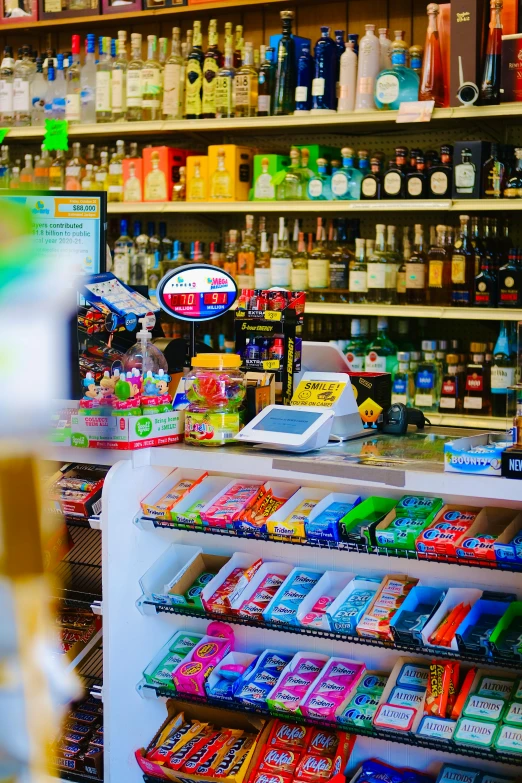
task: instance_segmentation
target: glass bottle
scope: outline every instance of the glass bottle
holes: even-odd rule
[[[10,181],[10,186],[9,184],[10,189],[18,190],[21,189],[20,178],[20,166],[14,164],[11,170]],[[20,161],[16,161],[16,164],[20,164]]]
[[[387,300],[392,304],[396,304],[397,300],[397,275],[401,260],[401,256],[399,252],[397,243],[396,226],[390,224],[387,228],[386,255],[386,278]]]
[[[291,200],[301,200],[305,197],[306,187],[300,169],[300,154],[297,148],[293,147],[290,151],[290,165],[286,172],[284,180],[276,186],[276,199],[280,201]]]
[[[390,303],[390,292],[387,286],[386,263],[387,265],[385,233],[386,227],[384,224],[376,224],[376,237],[374,246],[371,255],[367,256],[367,275],[368,301],[374,303]]]
[[[8,127],[12,125],[14,119],[13,100],[14,67],[15,63],[11,46],[4,47],[4,55],[0,67],[0,121],[3,127]]]
[[[216,104],[216,118],[229,118],[234,116],[234,90],[235,70],[233,66],[233,54],[231,46],[227,44],[225,46],[224,65],[219,70],[216,76],[215,96]]]
[[[226,166],[226,154],[224,148],[218,148],[217,153],[217,167],[210,177],[210,195],[212,199],[229,199],[231,192],[231,175]]]
[[[242,66],[236,71],[234,83],[235,111],[235,117],[252,117],[256,115],[258,103],[258,75],[253,63],[253,44],[249,42],[245,42]]]
[[[85,172],[83,177],[81,181],[81,191],[90,191],[97,190],[96,184],[94,179],[94,175],[93,164],[87,163],[85,166]]]
[[[481,257],[479,255],[480,264],[480,268],[474,279],[474,290],[473,305],[480,307],[495,307],[497,303],[497,278],[496,271],[493,266],[495,259],[487,247]],[[477,253],[475,249],[475,262],[477,259]]]
[[[35,160],[34,173],[33,181],[35,190],[49,190],[49,171],[52,161],[48,152],[42,144],[41,150],[41,154],[37,160]]]
[[[163,98],[162,91],[162,70],[157,57],[157,36],[153,35],[147,36],[148,47],[147,59],[144,63],[141,73],[142,97],[142,121],[152,121],[161,119]]]
[[[149,239],[148,235],[142,232],[142,225],[141,221],[134,221],[134,231],[133,252],[131,257],[130,272],[130,278],[129,282],[131,286],[145,286],[147,283],[147,273],[149,246]]]
[[[244,234],[243,240],[239,248],[237,256],[237,284],[240,289],[253,289],[255,286],[255,264],[257,249],[254,228],[254,215],[246,215],[246,228]]]
[[[55,70],[53,66],[49,65],[47,71],[47,87],[45,96],[44,115],[45,119],[54,119],[54,100],[56,92]]]
[[[181,55],[180,36],[181,31],[179,27],[173,27],[172,33],[171,55],[166,61],[163,74],[163,103],[162,110],[163,118],[167,120],[179,120],[183,117],[185,76],[185,61]]]
[[[275,77],[274,108],[273,115],[291,115],[295,110],[295,93],[296,77],[295,44],[292,34],[292,24],[294,17],[294,12],[285,10],[280,12],[282,23],[282,36],[278,43],[276,72]]]
[[[113,273],[118,279],[127,284],[130,282],[130,264],[133,247],[133,243],[131,238],[128,234],[128,220],[123,218],[120,222],[120,235],[114,244],[113,255]]]
[[[492,415],[496,417],[500,417],[508,415],[513,415],[514,411],[508,408],[508,401],[510,402],[514,395],[510,395],[508,389],[514,385],[515,381],[515,362],[514,358],[511,354],[508,334],[505,322],[501,322],[499,335],[493,351],[493,358],[490,370],[491,384],[491,395]]]
[[[9,189],[11,167],[9,155],[9,149],[8,145],[2,145],[0,148],[0,189]],[[48,180],[47,178],[46,190],[48,186]]]
[[[285,218],[280,216],[279,221],[278,245],[277,249],[272,251],[270,262],[271,281],[271,285],[275,287],[289,288],[291,284],[291,277],[292,263],[294,254],[290,246],[288,239],[288,233],[285,224]]]
[[[498,272],[498,306],[508,308],[520,308],[522,305],[522,267],[517,257],[517,252],[516,248],[511,248],[508,253],[506,264],[502,265]]]
[[[52,162],[49,168],[49,190],[64,190],[65,186],[65,154],[63,150],[57,150],[55,159]]]
[[[188,119],[197,119],[201,117],[202,111],[202,90],[203,74],[204,54],[202,46],[201,21],[194,21],[193,28],[193,45],[187,59],[187,63],[185,79],[185,117]]]
[[[485,198],[500,198],[504,190],[506,169],[505,165],[499,158],[499,151],[497,143],[492,143],[490,157],[483,165],[482,178],[482,191]]]
[[[337,107],[337,87],[338,53],[336,43],[330,36],[330,28],[324,25],[321,29],[321,36],[315,45],[314,54],[315,71],[312,83],[312,113],[333,113]]]
[[[452,198],[453,169],[452,162],[453,147],[450,145],[442,145],[440,149],[440,162],[429,168],[427,174],[427,197],[432,198]]]
[[[475,275],[473,250],[469,236],[469,216],[463,214],[460,218],[460,230],[457,238],[454,243],[451,265],[451,276],[452,290],[451,299],[452,305],[461,306],[471,306],[473,299],[474,279]]]
[[[382,198],[387,199],[397,199],[404,198],[405,193],[406,171],[407,149],[404,147],[397,147],[395,151],[396,154],[395,161],[390,162],[388,170],[384,176],[383,181],[382,194]]]
[[[499,104],[500,100],[501,72],[502,36],[502,27],[501,13],[503,6],[502,0],[491,0],[490,5],[490,20],[486,51],[483,74],[480,89],[479,100],[482,105],[490,105]]]
[[[465,196],[469,194],[473,194],[475,189],[477,174],[476,167],[472,160],[472,151],[468,148],[461,149],[461,161],[455,165],[454,172],[455,192],[457,196]]]
[[[486,348],[486,344],[476,343],[470,343],[471,360],[467,365],[465,371],[465,378],[463,407],[464,413],[474,415],[490,415],[491,411],[490,386],[489,368],[486,366],[484,352]]]
[[[267,231],[262,231],[260,243],[257,251],[254,270],[254,289],[266,290],[271,287],[271,267],[270,250]]]
[[[274,61],[275,49],[267,46],[264,50],[264,57],[261,55],[261,59],[258,77],[258,108],[257,112],[258,116],[270,116],[274,108],[274,99],[275,79],[276,69]],[[263,46],[261,50],[263,53]]]
[[[327,245],[325,229],[323,225],[323,219],[318,216],[317,221],[316,244],[308,259],[308,283],[310,291],[318,289],[326,289],[329,287],[331,255]]]
[[[397,364],[397,346],[388,338],[388,319],[385,317],[379,317],[377,323],[377,336],[372,339],[367,345],[365,361],[365,372],[388,372],[393,373]]]
[[[391,41],[388,37],[388,28],[378,28],[378,37],[380,49],[380,70],[383,70],[391,68],[392,62],[392,47],[393,45]]]
[[[406,264],[406,298],[407,304],[414,305],[422,305],[426,304],[426,292],[428,277],[426,273],[428,265],[428,260],[424,251],[424,247],[423,228],[421,224],[415,224],[414,248],[413,253]]]
[[[308,287],[308,268],[309,260],[307,252],[305,234],[299,231],[297,246],[297,250],[292,260],[291,283],[291,291],[307,291]]]
[[[349,290],[349,271],[350,265],[354,259],[354,253],[348,249],[346,220],[339,219],[334,221],[333,241],[330,244],[331,249],[330,266],[330,277],[329,286],[332,291],[336,292],[335,295],[336,300],[347,302],[349,298],[347,294]]]
[[[148,298],[153,301],[157,301],[157,287],[161,278],[161,237],[155,231],[155,223],[150,221],[147,225],[147,231],[149,239],[148,255],[147,260],[147,278]]]
[[[328,174],[328,167],[327,160],[323,158],[318,158],[316,162],[318,173],[311,178],[308,182],[307,189],[308,198],[311,200],[332,200],[333,196],[331,188],[331,178]]]
[[[409,67],[418,75],[420,84],[420,80],[422,72],[422,63],[423,47],[416,45],[414,45],[409,48],[408,52],[409,52],[410,63]]]
[[[206,52],[203,67],[203,85],[202,108],[202,116],[205,118],[212,118],[216,117],[216,77],[219,70],[223,65],[223,56],[218,47],[218,43],[217,20],[211,19],[209,23],[208,32],[208,48]]]
[[[44,112],[45,110],[45,103],[46,81],[43,74],[43,58],[37,58],[36,63],[36,73],[30,86],[31,92],[31,126],[43,126],[45,118]]]
[[[314,69],[314,62],[308,46],[302,46],[301,53],[298,61],[297,68],[295,98],[295,113],[309,112],[312,107],[312,89]]]
[[[397,354],[397,360],[398,364],[393,376],[392,383],[392,387],[391,404],[402,404],[407,405],[410,401],[410,352],[400,351]]]
[[[334,200],[356,200],[360,199],[361,193],[361,184],[363,176],[362,172],[354,166],[354,151],[350,148],[346,147],[341,150],[343,167],[332,176],[331,181],[331,186]]]
[[[143,106],[142,73],[143,66],[142,53],[142,35],[138,33],[131,33],[131,57],[127,69],[127,120],[132,121],[142,121]]]
[[[339,90],[340,68],[340,60],[346,49],[345,36],[345,30],[334,30],[337,53],[336,86],[337,99],[339,96]]]
[[[66,94],[65,117],[70,125],[81,123],[81,96],[82,88],[81,79],[80,46],[80,35],[72,35],[72,50],[69,65],[66,72]]]
[[[412,256],[410,242],[406,227],[403,231],[403,244],[402,259],[397,271],[396,286],[397,304],[401,305],[407,303],[406,283],[407,265]],[[399,322],[399,327],[401,323]]]
[[[406,198],[413,199],[421,199],[426,197],[427,180],[425,164],[425,160],[423,156],[419,155],[416,159],[416,170],[408,172],[406,175],[406,179],[405,192]]]
[[[81,155],[81,144],[75,141],[72,146],[72,157],[67,161],[65,169],[65,190],[81,191],[81,183],[84,171],[85,162]]]
[[[105,149],[100,152],[100,164],[95,171],[94,177],[97,189],[103,190],[107,191],[108,170],[108,153]]]
[[[365,238],[356,238],[355,243],[356,247],[355,252],[355,257],[351,262],[349,268],[349,301],[354,304],[365,303],[368,299],[367,270],[367,266],[365,258]]]
[[[522,198],[522,147],[516,147],[514,153],[516,162],[515,166],[506,182],[504,192],[504,198]]]
[[[417,368],[415,375],[415,384],[414,405],[421,410],[429,412],[438,410],[439,386],[440,382],[438,362],[436,361],[435,354],[432,349],[436,345],[436,341],[423,341],[422,345],[423,351],[423,357]]]
[[[64,57],[62,54],[58,54],[56,59],[57,61],[57,67],[55,71],[55,86],[53,98],[52,110],[53,118],[63,120],[65,119],[66,95],[66,86],[64,70]]]
[[[345,344],[344,352],[351,371],[356,372],[364,372],[368,329],[368,319],[351,318],[350,331],[351,339]]]
[[[31,112],[30,89],[32,79],[34,74],[31,60],[28,55],[28,47],[24,47],[22,58],[16,61],[13,68],[13,124],[16,128],[30,125],[31,121]]]
[[[355,107],[355,111],[368,111],[375,110],[374,94],[375,88],[375,81],[379,73],[380,67],[380,47],[379,40],[375,35],[375,25],[368,23],[365,27],[366,32],[361,40],[360,45],[358,64],[357,87]]]
[[[439,412],[444,413],[460,413],[462,410],[462,380],[459,371],[459,354],[449,353],[446,356],[446,362],[445,371],[442,377],[439,407]]]
[[[406,67],[406,51],[401,47],[393,47],[391,57],[391,66],[380,71],[375,82],[375,104],[378,109],[398,109],[402,102],[416,101],[418,97],[419,85],[419,77],[414,71]]]
[[[373,156],[370,161],[370,169],[363,177],[361,184],[361,194],[360,198],[363,200],[372,200],[381,198],[382,183],[381,158],[376,156]]]
[[[439,5],[436,3],[431,3],[427,6],[428,24],[425,46],[425,51],[419,93],[419,100],[434,100],[436,108],[444,106],[445,101],[443,71],[439,32],[438,33],[437,18],[439,14]]]
[[[101,122],[106,123],[112,121],[112,89],[111,85],[112,69],[112,60],[110,52],[110,38],[99,38],[99,61],[96,67],[96,122]]]
[[[243,61],[244,48],[243,27],[242,25],[236,25],[235,31],[234,54],[234,68],[237,70],[241,65]]]
[[[173,182],[171,198],[172,201],[186,201],[186,166],[179,166],[179,178],[177,181]],[[200,166],[198,162],[198,174]]]
[[[337,111],[341,113],[354,111],[355,106],[356,93],[357,83],[357,66],[358,60],[353,41],[348,41],[344,52],[340,59],[339,88],[339,97]]]
[[[24,161],[25,165],[20,171],[20,185],[21,189],[26,190],[32,190],[34,186],[34,172],[32,155],[27,153],[24,157]]]
[[[125,144],[123,140],[116,141],[116,150],[111,157],[108,172],[107,182],[108,198],[108,202],[123,202],[123,169],[122,162],[125,156]]]
[[[112,118],[114,122],[121,121],[125,119],[127,115],[127,71],[128,67],[127,48],[126,44],[127,38],[127,32],[122,30],[118,31],[117,47],[117,56],[112,64],[111,86]]]

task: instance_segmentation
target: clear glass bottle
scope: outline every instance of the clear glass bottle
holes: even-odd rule
[[[30,89],[32,79],[34,75],[33,65],[28,55],[28,47],[23,47],[23,57],[16,61],[13,70],[13,126],[18,127],[27,126],[31,124],[31,112]]]
[[[452,305],[459,306],[471,306],[473,302],[473,295],[475,274],[474,263],[474,256],[469,235],[469,216],[463,214],[460,218],[460,230],[457,238],[454,243],[451,265],[451,281],[452,285],[451,298]]]
[[[15,63],[11,46],[4,47],[4,55],[0,67],[0,121],[3,127],[7,127],[12,126],[14,120],[13,97],[14,67]]]
[[[158,60],[157,43],[157,36],[153,35],[147,36],[148,48],[147,59],[144,63],[141,73],[143,104],[142,102],[142,119],[145,121],[152,121],[161,119],[162,113],[163,92],[162,83],[162,69]]]
[[[443,69],[439,34],[437,22],[437,18],[439,14],[439,5],[436,3],[431,3],[427,6],[428,24],[425,46],[425,51],[419,90],[419,100],[434,100],[436,108],[443,107],[445,98]]]
[[[412,254],[409,260],[406,264],[406,302],[410,305],[421,305],[426,304],[426,293],[428,278],[427,272],[428,260],[424,250],[424,245],[423,228],[421,224],[415,224],[414,249]]]
[[[218,70],[216,77],[215,97],[216,103],[216,118],[229,118],[234,116],[234,92],[235,70],[233,66],[233,52],[231,47],[228,43],[225,47],[224,66]]]
[[[308,291],[308,273],[309,259],[306,246],[306,240],[304,232],[298,232],[297,250],[292,260],[291,283],[291,290],[296,291]]]
[[[274,109],[272,114],[277,115],[292,114],[295,110],[296,63],[295,58],[295,43],[292,33],[292,25],[294,17],[294,12],[289,10],[280,11],[282,26],[282,36],[279,42],[276,61],[277,63],[275,79]]]
[[[41,150],[41,154],[38,160],[35,164],[34,171],[34,177],[33,181],[35,190],[49,190],[49,171],[52,161],[48,152],[42,144]]]
[[[398,109],[401,103],[414,101],[418,100],[419,84],[419,76],[411,69],[406,67],[406,51],[402,46],[394,47],[391,56],[391,66],[382,70],[377,77],[375,84],[375,103],[378,109]]]
[[[236,71],[234,83],[235,103],[235,117],[249,117],[256,116],[258,103],[258,75],[253,63],[253,44],[249,42],[245,42],[244,48],[243,65]]]
[[[358,60],[353,41],[348,41],[345,50],[340,59],[339,90],[339,97],[337,111],[341,113],[354,111],[355,106],[356,93],[357,85],[357,70]]]
[[[81,155],[81,146],[79,142],[74,142],[72,146],[72,157],[67,161],[65,171],[65,190],[81,191],[81,182],[83,177],[85,161],[83,159]]]
[[[356,247],[354,260],[351,262],[349,270],[349,298],[350,302],[355,304],[364,303],[368,300],[368,291],[367,266],[365,256],[365,238],[356,238],[355,243]]]
[[[216,117],[216,77],[219,70],[223,64],[223,56],[218,46],[217,20],[211,19],[209,23],[208,32],[208,48],[206,52],[203,67],[203,84],[202,107],[202,116],[205,118],[212,118]]]
[[[225,258],[223,266],[223,269],[235,279],[237,276],[237,262],[238,240],[238,231],[234,229],[229,231],[228,238],[225,249]]]
[[[185,76],[185,62],[181,54],[181,47],[180,40],[181,32],[179,27],[173,27],[172,33],[171,56],[166,60],[164,71],[163,98],[163,109],[162,107],[163,118],[167,120],[180,120],[183,116]]]
[[[43,58],[37,58],[36,63],[36,72],[33,80],[30,86],[31,90],[31,126],[43,126],[45,118],[44,112],[45,108],[46,81],[43,74]]]
[[[193,24],[193,45],[187,59],[187,63],[185,81],[185,117],[188,119],[197,119],[201,117],[202,111],[202,93],[203,73],[204,55],[202,44],[201,22],[196,20]]]
[[[318,216],[317,221],[316,241],[314,249],[308,258],[308,283],[310,291],[324,290],[329,288],[330,280],[330,265],[331,255],[326,238],[326,233],[322,218]]]
[[[119,139],[116,143],[116,150],[111,157],[109,167],[107,180],[108,202],[123,202],[123,169],[122,162],[125,156],[125,142]]]
[[[112,69],[112,58],[110,52],[110,38],[100,38],[100,58],[96,68],[96,122],[101,123],[107,123],[112,121],[112,89],[111,85]]]
[[[380,70],[380,47],[379,40],[375,35],[375,25],[368,23],[365,27],[365,34],[361,40],[360,44],[358,64],[357,87],[355,106],[355,111],[371,111],[376,109],[374,100],[375,82]]]
[[[274,61],[275,49],[271,47],[265,47],[261,46],[261,56],[264,49],[264,55],[260,59],[260,65],[258,77],[258,116],[270,116],[274,108],[274,97],[276,69]]]
[[[130,282],[130,271],[131,259],[133,248],[133,242],[128,233],[128,223],[127,219],[121,219],[120,224],[120,235],[114,244],[113,255],[113,273],[118,279],[127,284]]]
[[[143,100],[142,77],[143,62],[142,57],[142,35],[138,33],[131,33],[131,58],[128,64],[127,71],[127,120],[132,121],[141,121],[143,114]]]
[[[503,0],[491,0],[490,5],[490,20],[486,51],[484,63],[484,67],[479,97],[481,105],[493,105],[500,103],[501,70],[502,38],[502,31],[503,27],[501,17],[501,13],[503,6]]]
[[[368,342],[368,327],[369,329],[368,319],[351,318],[350,331],[351,338],[347,343],[344,349],[345,355],[351,370],[354,372],[364,372],[365,368],[366,347]]]
[[[81,103],[80,112],[82,124],[94,124],[96,121],[96,73],[95,50],[95,34],[88,34],[86,41],[86,53],[84,63],[80,75],[81,90],[80,97]]]
[[[130,278],[129,282],[131,286],[143,286],[147,284],[147,271],[149,248],[149,239],[148,235],[142,232],[142,226],[141,221],[134,221],[134,231],[133,252],[131,257],[130,274]]]
[[[314,54],[315,71],[312,83],[312,113],[333,113],[337,108],[337,94],[338,64],[339,60],[337,47],[334,40],[330,36],[330,28],[326,26],[321,26],[321,36],[315,45]]]
[[[265,290],[271,288],[271,266],[270,249],[267,231],[262,231],[260,242],[256,257],[254,272],[254,289]]]
[[[257,251],[257,247],[254,229],[254,215],[246,215],[246,226],[243,239],[238,251],[237,258],[237,281],[239,289],[253,289],[255,286],[255,263]]]
[[[45,119],[54,119],[54,100],[56,92],[55,70],[53,66],[48,65],[47,74],[47,87],[45,96],[44,115]]]
[[[57,150],[55,159],[52,162],[49,168],[49,190],[64,190],[65,186],[65,154],[63,150]]]
[[[219,148],[217,152],[217,167],[210,177],[210,195],[212,199],[229,199],[231,191],[231,175],[226,166],[226,154],[224,148]]]
[[[70,125],[77,125],[81,123],[81,94],[82,88],[81,79],[80,46],[80,35],[72,35],[72,50],[71,55],[66,73],[66,94],[65,117]]]
[[[300,154],[298,148],[292,147],[290,151],[290,165],[286,172],[285,178],[276,187],[276,199],[280,201],[291,200],[303,200],[306,190],[306,185],[303,179],[300,168]]]
[[[243,26],[238,24],[235,29],[234,54],[234,66],[236,70],[240,67],[243,60],[244,39],[243,36]]]
[[[85,167],[85,172],[83,177],[81,181],[81,191],[92,191],[97,189],[94,178],[93,164],[87,163]]]
[[[292,263],[294,254],[290,246],[284,217],[280,217],[279,222],[278,245],[277,249],[272,251],[270,262],[271,282],[272,286],[276,287],[289,288],[291,284],[291,277]]]
[[[365,361],[365,372],[385,372],[394,373],[397,363],[397,346],[388,338],[388,318],[379,316],[377,324],[377,336],[372,339],[367,345]]]
[[[26,154],[24,157],[24,166],[20,172],[20,183],[21,189],[26,190],[32,190],[34,186],[34,176],[33,159],[31,154]]]
[[[95,172],[94,177],[97,189],[106,191],[108,186],[108,153],[106,150],[102,150],[100,154],[100,164],[97,168]]]
[[[20,166],[14,164],[11,170],[10,183],[10,189],[17,190],[21,189],[20,176]],[[18,165],[19,161],[16,161]]]
[[[374,246],[371,255],[367,255],[367,275],[368,301],[374,303],[390,303],[390,292],[387,287],[386,272],[386,241],[385,236],[386,226],[383,224],[376,224],[376,237]]]
[[[112,64],[112,76],[111,80],[112,100],[112,118],[114,122],[125,120],[127,115],[127,71],[128,67],[127,46],[127,32],[122,30],[118,31],[117,48],[117,55]]]
[[[331,186],[334,200],[356,200],[360,199],[361,193],[361,184],[363,176],[362,172],[354,166],[354,151],[350,148],[346,147],[341,150],[343,167],[332,176],[331,181]]]

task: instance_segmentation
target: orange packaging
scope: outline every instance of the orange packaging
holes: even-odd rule
[[[127,158],[122,160],[123,186],[123,202],[143,202],[143,158]]]
[[[208,156],[196,155],[190,155],[186,161],[186,202],[203,202],[208,201]]]
[[[157,147],[144,147],[143,152],[143,201],[148,202],[162,202],[171,200],[173,183],[179,179],[179,167],[185,165],[187,156],[186,150],[163,146]]]
[[[451,719],[455,720],[459,719],[473,683],[477,671],[477,667],[472,667],[467,673],[464,679],[456,700],[451,711]]]
[[[224,144],[222,145],[212,145],[208,147],[208,165],[209,201],[223,203],[234,201],[248,201],[253,171],[253,149],[233,144]]]

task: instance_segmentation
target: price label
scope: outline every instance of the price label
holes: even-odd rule
[[[264,319],[270,321],[281,321],[281,315],[282,315],[280,311],[265,311],[264,314]]]
[[[280,360],[276,359],[272,359],[274,360],[264,360],[263,363],[263,369],[266,370],[279,370],[280,366]]]

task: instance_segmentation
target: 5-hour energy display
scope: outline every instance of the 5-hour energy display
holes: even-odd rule
[[[209,265],[192,264],[184,266],[167,274],[160,282],[158,289],[158,298],[163,309],[168,313],[180,319],[189,321],[208,320],[218,317],[231,308],[237,298],[237,288],[235,282],[231,276],[220,268]]]

